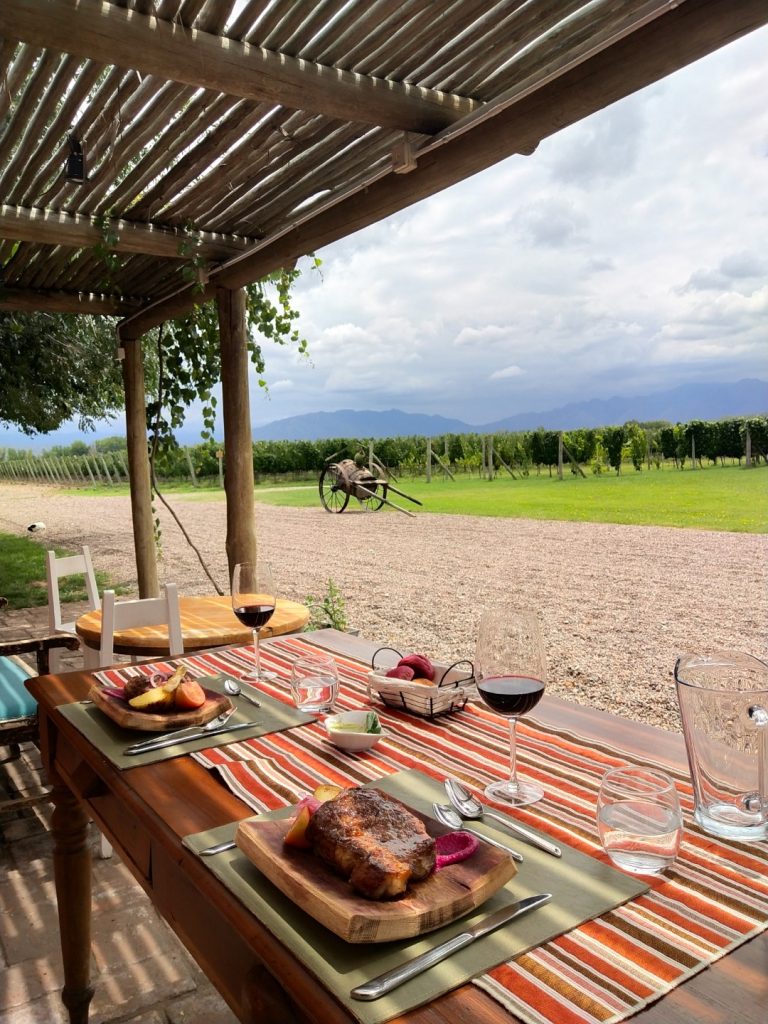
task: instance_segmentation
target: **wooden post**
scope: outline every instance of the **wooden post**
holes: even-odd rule
[[[93,459],[93,464],[99,484],[103,484],[103,477],[96,458],[94,454]],[[91,460],[91,455],[87,456],[86,457],[90,466]],[[142,373],[143,371],[143,364],[142,366]]]
[[[216,453],[217,460],[218,464],[218,471],[219,487],[224,490],[224,480],[223,463],[224,453],[220,448]]]
[[[113,482],[111,474],[107,465],[105,457],[102,455],[98,455],[108,484],[112,486]]]
[[[375,465],[374,448],[373,441],[369,441],[369,471],[371,475],[376,475],[375,469]]]
[[[92,486],[96,487],[96,482],[93,475],[89,462],[88,456],[84,456],[82,461],[86,468]]]
[[[488,459],[488,479],[493,481],[495,477],[494,454],[494,440],[493,435],[490,435],[488,439],[487,455]]]
[[[431,484],[432,476],[432,445],[431,438],[427,438],[426,459],[426,482]]]
[[[190,477],[194,487],[198,486],[195,472],[194,467],[190,453],[189,449],[186,445],[184,449]]]
[[[563,437],[562,432],[559,432],[558,437],[558,461],[557,474],[559,479],[563,480]]]
[[[481,473],[480,471],[481,478],[485,478],[486,474],[486,438],[484,434],[481,437]]]
[[[145,384],[140,338],[123,343],[124,355],[122,364],[126,411],[126,434],[135,555],[140,598],[159,596],[152,508],[152,496],[146,427]]]
[[[747,425],[745,436],[745,464],[746,468],[751,468],[752,464],[752,449],[750,428]]]
[[[253,446],[250,413],[248,378],[249,363],[247,345],[246,306],[246,294],[243,288],[235,290],[217,288],[217,301],[220,337],[224,434],[225,486],[227,513],[226,548],[230,577],[236,564],[242,562],[255,562],[257,554],[254,493]]]

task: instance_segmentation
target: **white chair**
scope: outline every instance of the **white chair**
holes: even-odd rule
[[[49,549],[46,553],[46,566],[49,616],[49,628],[51,632],[63,632],[76,636],[75,622],[62,622],[62,616],[59,583],[61,578],[73,575],[83,575],[88,596],[88,610],[98,610],[101,606],[89,546],[83,546],[82,554],[63,557],[57,557],[55,551]],[[54,673],[58,672],[60,667],[60,650],[51,650],[50,671]]]
[[[177,588],[175,584],[164,584],[164,597],[140,599],[115,602],[115,591],[105,590],[103,596],[102,611],[101,644],[99,654],[99,667],[106,667],[114,663],[114,633],[120,630],[161,625],[167,625],[169,638],[169,656],[174,657],[184,654]],[[112,853],[111,845],[102,835],[100,846],[101,859],[108,859]]]
[[[162,625],[167,625],[169,640],[169,656],[174,657],[184,654],[177,587],[169,583],[164,585],[164,596],[157,598],[149,598],[115,602],[115,591],[107,590],[103,593],[101,639],[99,657],[99,667],[106,667],[114,663],[114,634],[121,630]]]

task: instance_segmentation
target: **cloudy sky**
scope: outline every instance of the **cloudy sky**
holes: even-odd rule
[[[543,142],[533,156],[513,158],[320,252],[323,277],[307,272],[297,291],[302,329],[310,344],[310,359],[277,348],[267,351],[270,396],[254,388],[252,410],[254,425],[315,410],[390,408],[453,415],[473,424],[589,398],[651,393],[690,381],[728,381],[768,375],[768,29],[760,30]]]

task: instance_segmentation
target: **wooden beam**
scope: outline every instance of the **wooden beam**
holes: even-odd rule
[[[199,255],[207,260],[221,261],[241,254],[254,244],[254,240],[243,237],[204,232],[193,233],[169,230],[142,223],[113,219],[107,225],[110,236],[117,240],[108,247],[115,251],[159,256],[177,260],[190,259],[192,255]],[[0,205],[0,237],[12,240],[77,248],[94,247],[103,243],[104,234],[93,217],[59,211]]]
[[[432,134],[463,117],[479,105],[473,100],[431,90],[369,77],[316,64],[154,18],[98,0],[4,0],[0,7],[0,35],[50,49],[129,68],[184,84],[351,121],[428,134]]]
[[[688,0],[512,105],[501,109],[496,116],[443,140],[431,150],[417,152],[417,167],[408,174],[388,173],[360,183],[336,202],[328,202],[299,223],[259,243],[249,254],[211,274],[210,283],[235,288],[256,280],[309,252],[314,252],[517,153],[533,153],[541,140],[694,61],[768,22],[768,4],[763,0]],[[166,319],[170,308],[176,317],[191,309],[197,299],[189,286],[124,321],[120,328],[121,336],[134,337]]]
[[[146,423],[145,384],[141,347],[141,341],[125,344],[122,364],[125,395],[127,452],[128,458],[131,506],[136,564],[140,598],[157,597],[159,593],[152,508],[152,496]]]
[[[226,545],[230,581],[235,565],[241,562],[255,563],[257,551],[255,523],[254,478],[248,378],[249,362],[247,346],[246,299],[244,290],[217,289],[221,360],[222,401],[224,430],[226,513],[227,524]]]
[[[90,293],[54,291],[37,291],[0,286],[0,311],[99,314],[113,316],[128,316],[137,311],[137,303],[123,301],[107,296]]]

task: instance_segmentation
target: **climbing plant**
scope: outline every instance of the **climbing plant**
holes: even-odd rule
[[[217,401],[213,392],[221,377],[218,313],[215,300],[197,306],[188,317],[166,322],[162,335],[161,354],[163,368],[162,397],[147,401],[147,419],[150,429],[157,434],[158,451],[174,446],[173,432],[183,424],[188,406],[198,399],[202,404],[203,426],[201,433],[203,440],[211,440],[214,433]],[[298,267],[278,271],[246,288],[247,343],[251,361],[255,367],[259,386],[267,389],[263,346],[266,341],[282,345],[295,345],[299,353],[306,354],[309,345],[296,326],[300,314],[293,303],[293,288],[302,272]],[[321,260],[311,256],[311,269],[319,270]],[[154,332],[149,345],[157,351],[158,332]]]

